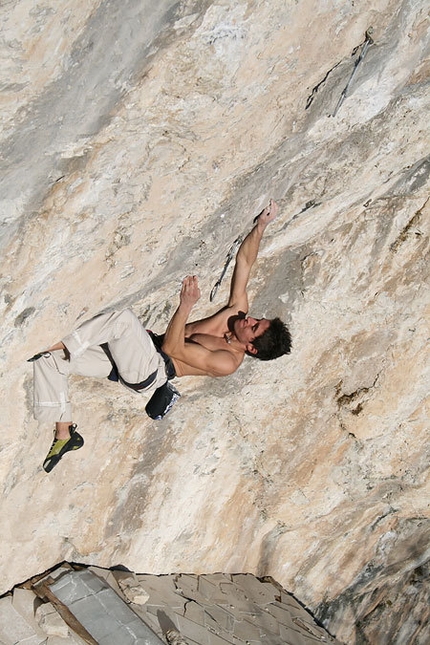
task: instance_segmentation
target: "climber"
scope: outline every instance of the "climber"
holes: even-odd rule
[[[55,434],[53,443],[42,467],[49,473],[66,452],[82,448],[83,440],[73,423],[67,383],[68,375],[73,374],[118,380],[131,391],[153,393],[146,407],[147,414],[155,419],[162,418],[170,409],[180,395],[170,382],[171,378],[189,375],[199,375],[216,377],[229,375],[237,370],[246,354],[264,360],[270,360],[291,352],[291,339],[288,329],[278,317],[272,320],[248,316],[247,285],[251,269],[256,259],[263,234],[268,224],[274,220],[278,211],[278,205],[272,200],[256,219],[254,227],[242,243],[237,254],[228,303],[212,316],[188,323],[188,318],[200,295],[197,276],[188,276],[183,280],[179,304],[164,334],[159,336],[145,330],[135,315],[129,310],[100,314],[85,322],[67,337],[47,350],[30,358],[34,367],[34,415],[39,421],[55,422]]]

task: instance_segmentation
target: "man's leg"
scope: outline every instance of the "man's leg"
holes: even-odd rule
[[[57,422],[61,425],[71,424],[71,405],[69,400],[68,387],[68,376],[70,372],[70,363],[64,357],[64,352],[58,350],[50,352],[45,352],[33,361],[34,381],[34,416],[40,422]]]
[[[47,390],[40,393],[42,398],[51,396],[57,403],[60,408],[59,397],[55,387],[50,391],[54,384],[50,382],[49,375],[49,370],[47,364],[42,360],[38,365],[34,365],[34,400],[35,418],[38,419],[38,410],[35,409],[40,406],[36,402],[36,389],[41,388]],[[59,342],[44,352],[37,354],[28,360],[32,362],[43,359],[49,358],[51,353],[58,351],[63,352],[63,358],[70,361],[70,355],[62,342]],[[71,422],[58,421],[55,423],[56,427],[55,438],[60,439],[65,439],[70,437],[70,431],[69,429]],[[47,407],[54,407],[51,400]],[[43,382],[46,381],[47,388],[44,388]],[[67,390],[67,378],[64,384]],[[46,379],[44,379],[44,373],[46,370]],[[61,386],[59,391],[62,391]],[[45,403],[42,403],[42,408]]]
[[[100,347],[89,348],[75,360],[71,360],[67,350],[65,353],[61,342],[56,345],[33,360],[34,374],[34,416],[40,422],[55,422],[55,432],[53,444],[44,462],[44,469],[49,473],[66,452],[81,448],[84,442],[82,437],[76,431],[76,424],[72,424],[72,414],[68,391],[68,374],[77,374],[102,378],[110,374],[111,364]]]
[[[167,378],[163,359],[156,349],[149,335],[133,312],[129,309],[117,312],[101,314],[85,322],[71,334],[61,340],[70,353],[72,361],[77,360],[89,348],[107,343],[113,359],[123,380],[127,383],[134,384],[142,383],[152,374],[156,373],[155,379],[149,389],[153,390],[166,382]]]
[[[83,446],[83,438],[76,431],[76,425],[72,424],[71,407],[68,394],[68,375],[70,371],[70,365],[64,356],[64,352],[60,350],[45,352],[33,361],[34,377],[34,416],[38,421],[55,422],[55,431],[54,440],[43,464],[45,471],[50,472],[66,452],[78,449]]]

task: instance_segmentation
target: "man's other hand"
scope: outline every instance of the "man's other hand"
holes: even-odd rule
[[[269,223],[273,221],[276,217],[278,213],[279,208],[276,202],[271,198],[269,205],[259,214],[257,218],[257,222],[258,226],[264,230]]]
[[[201,294],[199,289],[197,276],[187,276],[182,283],[182,287],[180,296],[180,300],[181,304],[190,308],[190,310],[199,299]]]

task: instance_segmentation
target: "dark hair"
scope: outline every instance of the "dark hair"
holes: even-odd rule
[[[249,354],[261,360],[271,360],[291,352],[291,336],[289,331],[285,324],[278,318],[275,318],[270,321],[270,327],[260,336],[255,339],[252,344],[257,351],[257,354]]]

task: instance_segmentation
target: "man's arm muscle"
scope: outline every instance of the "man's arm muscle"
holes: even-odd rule
[[[197,343],[192,342],[186,342],[183,348],[173,354],[169,354],[172,358],[177,360],[191,368],[190,372],[214,377],[219,377],[231,374],[239,367],[242,357],[238,360],[232,353],[226,350],[210,350]]]
[[[261,240],[268,224],[275,219],[278,211],[278,205],[271,199],[270,205],[263,210],[258,217],[256,224],[241,245],[237,254],[235,266],[232,279],[228,307],[233,307],[241,310],[247,313],[248,309],[248,305],[247,286],[251,269],[256,260]]]
[[[216,376],[223,376],[233,373],[240,363],[231,352],[221,349],[211,350],[197,343],[185,341],[185,327],[192,308],[200,296],[197,280],[196,276],[188,276],[183,282],[180,298],[180,303],[169,324],[166,331],[162,348],[172,359],[180,362],[193,369],[195,373]]]

